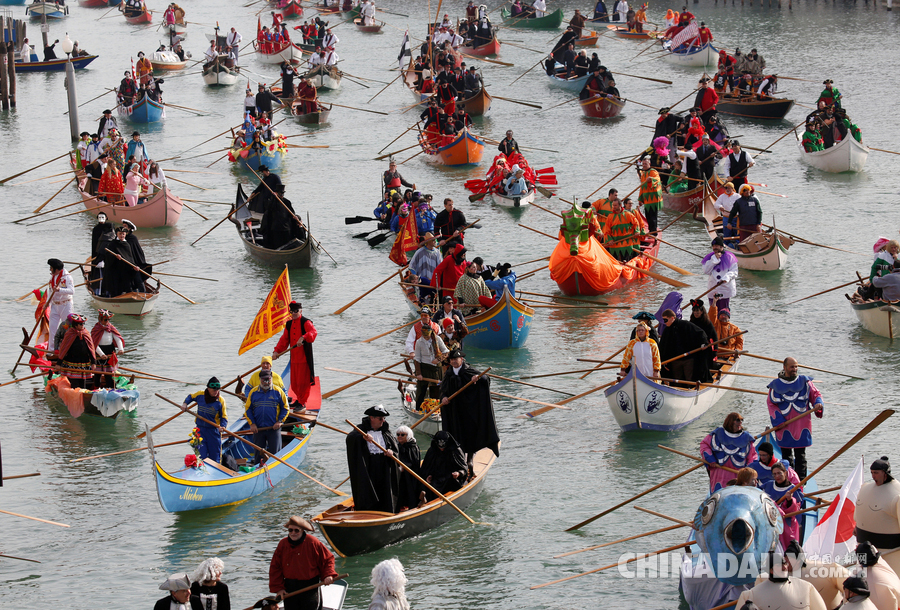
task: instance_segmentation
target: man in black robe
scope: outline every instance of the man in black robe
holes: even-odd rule
[[[279,176],[270,172],[269,168],[264,164],[259,166],[259,173],[262,177],[262,181],[250,195],[248,199],[248,206],[251,212],[262,214],[268,210],[270,200],[273,199],[272,192],[278,192],[276,187],[280,187],[282,183]],[[265,188],[267,184],[269,188]]]
[[[715,173],[715,167],[717,160],[717,155],[718,151],[710,142],[709,134],[702,135],[702,143],[695,151],[697,156],[697,160],[702,175],[705,180],[710,180]]]
[[[148,274],[152,274],[152,265],[147,264],[145,254],[136,235],[133,234],[137,229],[136,225],[127,219],[123,219],[123,224],[127,229],[126,240],[131,246],[134,256],[134,261],[138,268],[144,271]],[[135,272],[138,283],[143,288],[147,276],[139,272]]]
[[[281,65],[282,91],[282,97],[288,97],[293,98],[294,94],[294,87],[293,80],[295,75],[297,74],[295,69],[291,63],[284,61]]]
[[[461,448],[454,438],[446,430],[441,430],[434,437],[422,463],[420,475],[433,487],[441,493],[446,495],[462,488],[466,481],[468,470],[465,457]],[[435,494],[426,488],[420,492],[419,506],[436,498]]]
[[[444,203],[444,209],[436,215],[434,222],[435,229],[440,233],[441,239],[441,250],[443,255],[450,251],[458,244],[464,244],[464,234],[460,231],[467,225],[465,215],[460,211],[455,209],[451,198],[445,198]]]
[[[697,326],[686,320],[678,320],[671,309],[666,309],[662,315],[666,329],[661,338],[659,348],[661,361],[665,361],[682,355],[709,343],[707,335]],[[709,371],[707,350],[701,350],[686,357],[678,359],[663,365],[662,377],[679,380],[707,382],[712,380]]]
[[[101,282],[103,275],[102,268],[96,265],[103,265],[103,259],[104,251],[101,247],[102,243],[104,247],[110,242],[115,239],[115,234],[113,224],[108,222],[106,213],[100,211],[97,217],[98,223],[92,228],[91,245],[91,256],[93,257],[90,278],[91,282],[90,287],[93,293],[99,294],[102,288]]]
[[[574,43],[578,38],[571,26],[568,26],[560,39],[553,48],[551,55],[557,63],[564,63],[563,56],[568,48],[570,43]]]
[[[489,448],[499,457],[499,440],[490,393],[490,377],[480,377],[451,401],[448,399],[480,373],[465,363],[465,354],[458,350],[452,350],[449,355],[450,366],[440,384],[442,428],[458,441],[462,449],[466,454],[469,475],[474,476],[473,465],[474,454],[481,449]]]
[[[109,243],[104,249],[104,267],[105,271],[104,292],[113,297],[133,291],[138,286],[142,286],[142,281],[139,285],[135,276],[136,272],[132,266],[136,264],[134,252],[126,238],[128,231],[127,226],[121,226],[116,229],[116,239]]]
[[[364,436],[355,430],[351,431],[346,438],[347,455],[354,506],[356,511],[374,510],[392,513],[396,513],[399,490],[399,469],[396,463],[368,440],[374,440],[393,455],[399,452],[398,444],[385,419],[389,414],[381,404],[365,410],[365,415],[359,427],[366,435]]]
[[[263,216],[260,227],[265,243],[266,248],[276,250],[292,241],[295,230],[298,226],[295,212],[290,201],[284,197],[285,188],[283,184],[275,188],[278,198],[273,198]],[[279,198],[284,204],[279,203]]]
[[[580,100],[585,100],[595,95],[603,93],[606,88],[606,83],[600,72],[600,67],[598,66],[593,72],[593,74],[589,77],[579,95]]]
[[[653,137],[651,141],[659,137],[664,136],[671,139],[680,123],[679,116],[669,113],[670,107],[664,107],[659,110],[659,117],[656,122]]]
[[[256,103],[257,111],[261,113],[265,112],[270,120],[272,119],[273,109],[272,103],[274,102],[278,104],[280,109],[285,107],[285,106],[278,97],[274,95],[271,91],[266,89],[265,85],[259,83],[258,90],[259,90],[256,96]]]

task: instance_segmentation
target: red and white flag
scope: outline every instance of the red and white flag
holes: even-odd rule
[[[853,554],[857,545],[855,534],[855,506],[859,490],[863,482],[863,477],[866,470],[862,455],[859,462],[853,471],[843,484],[838,494],[828,508],[826,512],[810,535],[804,547],[805,554],[812,558],[828,556],[834,558]]]
[[[672,39],[672,50],[699,36],[699,28],[696,21],[691,21],[691,23],[676,34]]]

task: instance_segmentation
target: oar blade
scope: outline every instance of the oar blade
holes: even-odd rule
[[[367,240],[368,245],[372,247],[376,246],[388,239],[389,233],[388,232],[375,236]]]

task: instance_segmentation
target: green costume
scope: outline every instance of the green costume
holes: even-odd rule
[[[808,129],[803,133],[801,141],[805,151],[808,152],[814,152],[824,150],[823,140],[818,130],[811,130]]]
[[[687,178],[677,174],[670,174],[667,184],[668,190],[670,194],[675,194],[684,192],[689,190],[689,184]]]
[[[888,260],[888,259],[892,258],[890,254],[886,252],[881,252],[875,259],[871,267],[869,281],[871,282],[874,277],[881,277],[891,274],[893,267],[893,262]]]
[[[843,123],[848,129],[856,141],[862,143],[861,132],[857,125],[850,122],[848,118],[841,119]]]
[[[589,238],[589,224],[585,216],[585,212],[579,208],[575,203],[571,208],[562,212],[563,221],[561,228],[565,241],[570,245],[570,253],[573,257],[578,254],[578,249],[579,243],[586,242]]]

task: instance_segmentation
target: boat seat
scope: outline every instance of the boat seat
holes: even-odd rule
[[[227,475],[232,477],[237,475],[238,473],[225,467],[209,458],[206,458],[202,461],[207,465],[222,472]]]
[[[379,511],[347,511],[328,516],[322,520],[337,521],[346,521],[365,520],[378,519],[386,517],[391,517],[395,516],[394,513]]]

